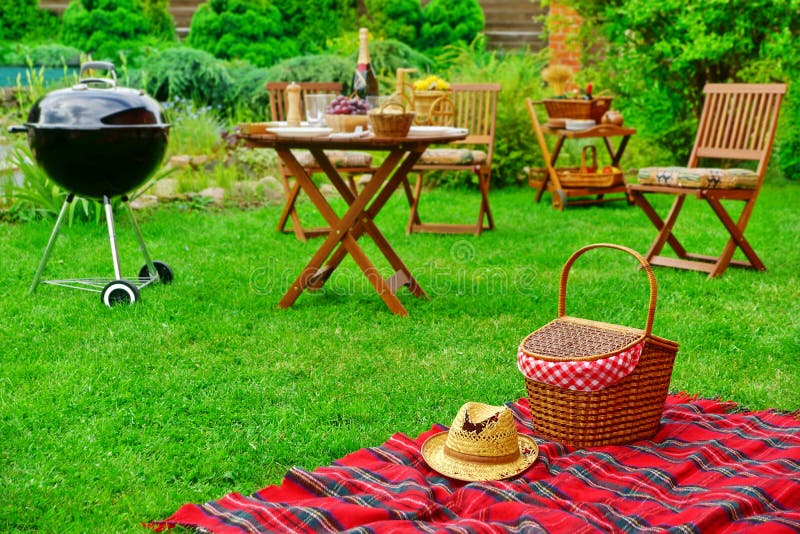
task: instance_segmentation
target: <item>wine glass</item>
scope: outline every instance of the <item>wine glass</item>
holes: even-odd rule
[[[310,126],[318,127],[324,124],[324,118],[326,110],[336,96],[335,94],[323,93],[307,93],[305,96],[305,111],[307,120]]]

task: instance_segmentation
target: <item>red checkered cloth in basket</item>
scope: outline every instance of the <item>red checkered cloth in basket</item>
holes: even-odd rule
[[[562,388],[581,391],[598,391],[618,382],[632,372],[638,363],[645,341],[645,340],[623,351],[608,357],[590,361],[576,361],[572,360],[550,361],[539,359],[525,353],[521,345],[518,350],[518,367],[525,377],[535,381]]]

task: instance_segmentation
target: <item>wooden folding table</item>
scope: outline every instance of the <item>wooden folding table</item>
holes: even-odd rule
[[[452,131],[427,135],[417,135],[401,138],[378,137],[306,136],[293,132],[291,136],[279,136],[267,134],[243,135],[242,139],[251,147],[273,148],[301,186],[330,227],[331,231],[280,301],[279,306],[286,308],[292,305],[304,290],[320,289],[348,254],[352,257],[382,299],[393,313],[407,316],[407,311],[396,295],[398,288],[405,285],[416,298],[427,296],[375,224],[374,219],[429,145],[435,143],[446,143],[466,138],[465,131]],[[359,150],[388,152],[387,156],[360,193],[354,193],[326,155],[325,150]],[[306,149],[310,151],[325,174],[349,206],[340,218],[292,152],[293,149]],[[365,234],[373,240],[395,272],[384,280],[357,241]]]

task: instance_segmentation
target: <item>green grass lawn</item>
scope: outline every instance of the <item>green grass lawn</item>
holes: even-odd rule
[[[250,210],[193,211],[175,206],[142,213],[139,221],[152,255],[171,264],[176,276],[173,285],[143,288],[141,304],[107,309],[96,294],[43,285],[32,297],[25,294],[54,221],[0,226],[0,493],[0,531],[103,532],[141,531],[140,522],[167,517],[183,503],[212,500],[232,491],[248,494],[279,481],[291,465],[314,469],[357,449],[382,443],[395,431],[415,436],[437,422],[448,424],[460,405],[469,400],[500,404],[526,395],[515,361],[517,344],[529,333],[555,317],[560,270],[570,254],[589,242],[615,242],[643,252],[656,232],[638,209],[621,204],[553,211],[548,201],[534,205],[532,189],[494,191],[491,196],[498,229],[480,236],[404,235],[408,207],[397,194],[376,221],[431,297],[426,301],[399,291],[410,316],[393,317],[349,258],[319,294],[303,294],[291,309],[279,309],[276,303],[319,245],[273,231],[280,209],[276,206]],[[714,281],[699,273],[658,269],[659,299],[653,333],[680,343],[671,388],[736,401],[750,408],[800,409],[800,184],[776,180],[765,185],[747,234],[767,266],[768,272],[732,270]],[[566,312],[575,316],[635,326],[645,324],[647,280],[632,258],[615,251],[592,251],[578,261],[570,278]],[[63,229],[46,274],[50,277],[98,276],[112,271],[105,226],[82,224]],[[707,207],[691,199],[686,208],[696,222],[676,229],[689,247],[713,254],[722,246],[722,230]],[[477,207],[477,193],[437,190],[423,198],[422,212],[444,220],[472,219]],[[127,218],[120,216],[117,231],[124,274],[134,275],[142,264]],[[314,215],[308,202],[301,207],[306,217]],[[364,243],[369,256],[375,258],[375,245]]]

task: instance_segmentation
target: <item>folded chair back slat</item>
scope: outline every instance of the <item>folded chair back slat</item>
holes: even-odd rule
[[[780,84],[758,84],[754,90],[751,84],[708,84],[706,88],[707,100],[701,116],[695,144],[688,167],[697,167],[700,158],[746,160],[758,162],[757,172],[759,180],[763,179],[772,149],[777,118],[783,95],[775,90]]]

